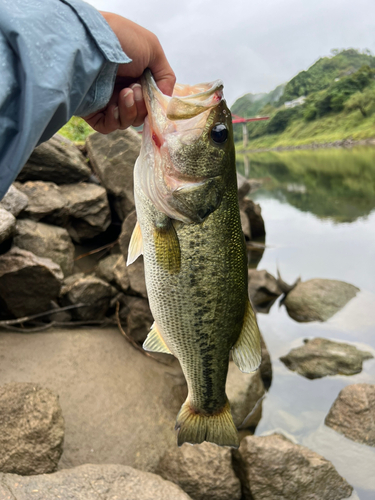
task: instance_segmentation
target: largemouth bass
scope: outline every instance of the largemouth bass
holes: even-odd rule
[[[143,345],[145,350],[172,354],[178,358],[188,385],[188,396],[177,417],[178,445],[208,441],[221,445],[238,447],[239,441],[225,390],[230,350],[234,361],[243,373],[255,371],[260,363],[260,338],[256,319],[248,298],[247,283],[247,261],[238,205],[234,147],[231,115],[223,97],[223,85],[221,81],[193,86],[176,85],[173,97],[162,95],[148,69],[142,77],[142,87],[148,112],[144,127],[140,155],[135,165],[134,176],[135,201],[138,221],[130,241],[127,264],[131,264],[143,252],[146,282],[150,307],[155,321]]]

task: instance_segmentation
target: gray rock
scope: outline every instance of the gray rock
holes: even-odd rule
[[[89,158],[96,174],[112,199],[114,208],[121,220],[124,220],[129,213],[134,210],[133,179],[133,168],[140,151],[141,139],[138,133],[131,129],[123,130],[119,130],[107,135],[96,133],[89,136],[86,141],[86,146]]]
[[[128,250],[129,245],[132,234],[137,221],[136,210],[130,212],[123,222],[122,227],[121,233],[119,237],[119,244],[121,252],[124,257],[125,261],[127,260]]]
[[[9,212],[0,206],[0,243],[12,237],[14,233],[16,225],[16,220],[14,216]]]
[[[250,222],[245,212],[241,211],[240,210],[240,215],[242,230],[244,234],[246,240],[251,240],[251,235]]]
[[[84,183],[80,183],[61,186],[61,192],[67,201],[69,213],[71,217],[67,228],[73,240],[79,243],[87,239],[93,238],[107,229],[111,221],[110,210],[105,189],[99,185]]]
[[[55,500],[59,499],[66,500],[165,500],[190,500],[189,496],[173,483],[166,481],[154,474],[140,471],[124,465],[94,465],[90,464],[67,470],[63,470],[52,474],[26,477],[10,474],[0,474],[0,500]]]
[[[115,280],[114,269],[116,264],[119,259],[119,254],[112,254],[100,260],[96,269],[95,274],[100,278],[109,283],[114,284]]]
[[[26,475],[50,473],[57,469],[58,462],[61,456],[64,436],[64,421],[58,399],[51,391],[35,384],[29,383],[11,383],[0,386],[0,472]]]
[[[271,274],[264,270],[250,269],[248,271],[248,288],[251,301],[254,306],[261,306],[270,303],[272,304],[282,293],[282,291],[278,284],[277,280]]]
[[[135,340],[140,343],[143,343],[147,336],[154,321],[149,305],[148,300],[143,298],[137,297],[126,296],[126,305],[121,313],[126,322],[126,333]]]
[[[325,419],[325,424],[346,437],[354,441],[371,446],[375,446],[375,385],[365,384],[354,384],[346,387],[340,392]]]
[[[234,422],[237,427],[248,428],[255,429],[261,419],[262,413],[262,407],[261,400],[265,393],[265,389],[262,381],[261,374],[259,370],[253,373],[247,374],[240,371],[233,361],[230,360],[227,378],[226,391],[230,404]]]
[[[51,225],[26,219],[17,220],[16,233],[13,242],[14,246],[31,252],[40,257],[48,258],[59,265],[63,272],[64,276],[68,276],[73,272],[74,262],[74,246],[66,229]]]
[[[240,202],[240,208],[247,216],[249,220],[250,224],[251,234],[252,238],[260,238],[264,237],[266,233],[265,231],[265,227],[263,218],[262,218],[260,205],[256,204],[251,200],[247,198],[243,198]]]
[[[304,282],[298,283],[294,289],[288,294],[284,302],[289,315],[295,320],[300,322],[319,321],[326,321],[347,304],[357,293],[359,289],[352,285],[341,281],[324,279],[314,279]]]
[[[91,174],[91,171],[87,165],[85,158],[76,146],[69,140],[57,134],[50,139],[50,140],[39,145],[34,151],[18,176],[17,180],[22,182],[30,180],[38,180],[54,182],[58,184],[73,183],[87,180]]]
[[[263,437],[248,436],[243,439],[237,454],[240,476],[244,489],[244,500],[268,500],[272,499],[289,500],[339,500],[350,497],[353,489],[337,472],[332,463],[306,447],[293,443],[282,435],[275,434]]]
[[[58,468],[69,468],[88,463],[122,464],[153,472],[161,457],[167,450],[177,446],[174,428],[177,413],[186,396],[186,385],[178,362],[173,356],[163,355],[171,361],[168,365],[159,363],[136,350],[121,334],[117,327],[75,329],[69,328],[48,330],[30,335],[19,335],[2,330],[0,337],[0,370],[2,383],[34,380],[58,394],[65,421],[64,451]]]
[[[147,292],[145,280],[144,265],[143,260],[143,256],[141,256],[133,263],[127,267],[127,271],[130,283],[130,289],[137,294],[143,297],[147,298]]]
[[[250,192],[251,188],[250,184],[247,179],[243,175],[238,172],[237,173],[237,177],[238,195],[238,199],[241,200]]]
[[[374,358],[371,353],[359,350],[354,346],[343,343],[334,342],[323,338],[316,338],[311,340],[307,339],[304,340],[305,344],[302,346],[291,350],[287,355],[279,358],[290,370],[295,371],[306,378],[313,379],[320,378],[325,376],[338,374],[345,375],[353,375],[362,371],[362,364],[364,360]]]
[[[264,386],[267,391],[271,385],[272,379],[272,367],[271,358],[263,337],[261,333],[260,340],[261,338],[261,349],[262,357],[261,364],[259,369]]]
[[[67,201],[61,192],[60,188],[54,182],[32,181],[28,181],[23,184],[19,183],[16,183],[18,189],[28,197],[28,204],[21,215],[35,221],[43,221],[49,223],[61,225],[67,224],[68,216]]]
[[[125,292],[129,290],[130,284],[130,279],[128,273],[128,269],[125,262],[123,257],[117,255],[117,259],[113,269],[114,280],[116,284],[121,290]]]
[[[15,217],[17,217],[21,211],[25,209],[28,204],[28,200],[27,196],[18,189],[12,184],[7,192],[0,202],[0,206],[9,212]]]
[[[220,447],[211,443],[205,442],[201,444],[193,446],[185,444],[179,448],[173,448],[167,451],[160,461],[156,472],[164,478],[177,484],[194,500],[206,500],[210,498],[217,500],[241,500],[241,485],[232,468],[232,459],[231,452],[229,448]]]
[[[21,317],[46,311],[49,307],[50,301],[56,299],[59,294],[62,283],[63,275],[60,266],[49,259],[35,256],[33,253],[14,247],[8,252],[0,256],[0,297],[10,313],[17,317]]]
[[[104,318],[108,310],[112,296],[112,287],[104,281],[94,276],[89,275],[87,276],[82,273],[78,273],[68,277],[64,280],[64,284],[61,290],[60,297],[61,304],[65,306],[77,304],[85,304],[85,306],[75,309],[71,311],[73,317],[78,320],[100,320]]]

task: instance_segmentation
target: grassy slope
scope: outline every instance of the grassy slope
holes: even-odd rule
[[[75,116],[70,119],[68,123],[61,128],[58,132],[60,134],[72,141],[78,144],[83,144],[85,141],[87,136],[95,132],[82,118],[76,117]]]

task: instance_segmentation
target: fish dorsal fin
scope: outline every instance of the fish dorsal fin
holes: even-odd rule
[[[163,353],[172,354],[158,330],[156,323],[154,322],[148,335],[146,339],[143,344],[143,349],[147,351]]]
[[[131,265],[139,256],[143,254],[143,242],[141,230],[138,220],[133,231],[129,245],[128,250],[127,263],[126,261],[127,266]]]
[[[157,263],[165,270],[171,274],[175,274],[179,273],[181,265],[181,257],[180,246],[177,234],[171,219],[165,216],[161,216],[156,222],[154,233],[154,240]]]
[[[260,334],[256,319],[255,314],[249,301],[248,302],[246,308],[242,330],[238,339],[232,350],[232,354],[233,360],[240,370],[245,373],[255,372],[261,363],[261,353]]]

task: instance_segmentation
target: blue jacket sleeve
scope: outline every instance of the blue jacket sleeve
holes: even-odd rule
[[[111,96],[118,64],[131,61],[122,50],[117,38],[100,13],[89,5],[79,0],[1,0],[0,5],[0,199],[2,198],[36,146],[56,133],[74,114],[85,116],[105,106]]]

